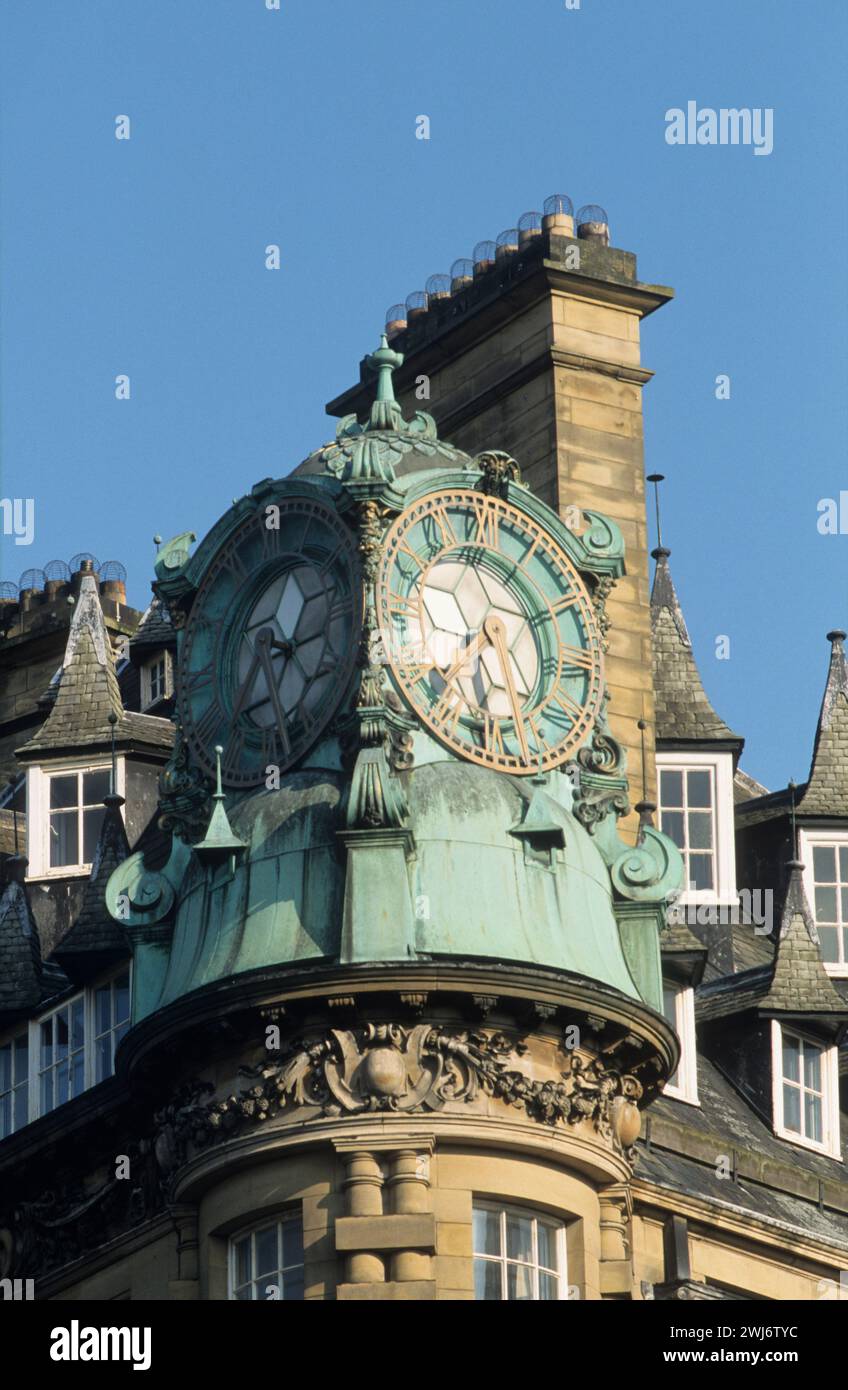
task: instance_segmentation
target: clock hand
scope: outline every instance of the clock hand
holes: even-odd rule
[[[468,662],[479,650],[485,641],[490,640],[487,636],[484,628],[473,637],[464,648],[460,656],[446,672],[437,667],[436,668],[446,685],[450,685]]]
[[[274,645],[280,646],[275,640],[270,629],[262,629],[257,637],[257,644],[259,661],[266,679],[270,699],[283,749],[286,756],[290,754],[290,742],[287,731],[285,714],[281,705],[277,684],[277,675],[274,671],[269,648]]]
[[[252,689],[260,663],[260,657],[258,651],[254,650],[253,657],[246,676],[239,690],[233,710],[233,719],[237,718],[245,706],[248,694]]]
[[[530,754],[525,733],[522,712],[512,672],[510,659],[505,637],[505,628],[501,619],[491,614],[484,622],[484,630],[495,649],[502,669],[509,699],[513,713],[513,719],[524,762],[530,763]]]

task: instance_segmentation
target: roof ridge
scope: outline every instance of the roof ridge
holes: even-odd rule
[[[816,730],[810,771],[806,786],[798,801],[798,807],[806,813],[848,815],[848,663],[843,645],[846,635],[843,630],[836,629],[826,634],[831,647],[827,678]]]
[[[735,742],[741,747],[744,741],[718,715],[705,692],[685,620],[668,565],[670,550],[659,545],[651,552],[656,564],[650,602],[651,609],[653,673],[656,703],[656,734],[658,739],[681,739],[691,742]]]

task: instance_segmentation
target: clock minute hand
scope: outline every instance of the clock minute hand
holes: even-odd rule
[[[290,755],[290,742],[286,725],[286,718],[280,702],[276,675],[270,653],[270,648],[283,646],[273,638],[272,629],[262,629],[257,636],[257,650],[258,660],[266,679],[268,693],[285,755]],[[291,652],[290,644],[285,644]]]
[[[513,712],[513,719],[524,762],[530,763],[530,754],[524,729],[522,713],[513,677],[503,622],[495,616],[491,616],[484,622],[484,629],[495,650],[502,669],[509,699]]]

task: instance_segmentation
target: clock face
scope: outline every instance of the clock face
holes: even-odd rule
[[[204,578],[187,620],[180,660],[178,699],[183,729],[197,761],[211,774],[215,769],[215,744],[223,745],[223,778],[229,786],[252,786],[264,781],[269,764],[285,770],[308,750],[337,708],[353,673],[361,622],[361,602],[355,539],[335,513],[316,498],[292,497],[278,502],[279,526],[269,527],[264,506],[242,524],[217,554]]]
[[[400,515],[387,533],[377,589],[377,604],[386,657],[396,682],[425,725],[452,750],[479,763],[520,775],[551,768],[568,758],[585,739],[599,710],[603,686],[601,644],[590,597],[570,557],[535,520],[508,502],[471,489],[456,488],[427,495]]]

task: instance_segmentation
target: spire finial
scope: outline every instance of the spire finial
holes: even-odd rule
[[[376,393],[371,409],[369,424],[366,428],[375,429],[395,429],[402,421],[401,409],[395,398],[392,377],[395,370],[402,365],[404,359],[403,355],[389,347],[387,336],[383,332],[379,348],[367,357],[367,365],[378,374]]]
[[[647,481],[654,485],[655,510],[657,537],[657,548],[651,553],[655,558],[659,558],[658,551],[667,557],[670,553],[662,544],[661,525],[660,507],[659,498],[659,483],[665,480],[665,476],[657,472],[647,476]]]
[[[642,798],[635,808],[639,815],[638,843],[642,843],[646,827],[653,827],[653,814],[656,809],[656,804],[649,801],[647,795],[647,776],[645,732],[648,726],[646,721],[641,718],[637,721],[637,726],[640,732],[642,776]]]
[[[216,791],[215,795],[216,799],[223,799],[222,784],[222,762],[223,746],[219,744],[215,745],[216,765]]]
[[[790,864],[795,865],[799,862],[798,853],[796,822],[796,797],[797,785],[794,780],[790,780],[787,785],[790,797],[791,841],[791,857]]]
[[[215,746],[216,764],[216,789],[212,799],[214,804],[204,840],[194,846],[194,853],[203,861],[208,861],[214,864],[230,855],[233,866],[235,855],[243,852],[246,847],[245,842],[235,835],[230,825],[224,805],[225,798],[222,788],[222,760],[223,748],[220,744]]]

